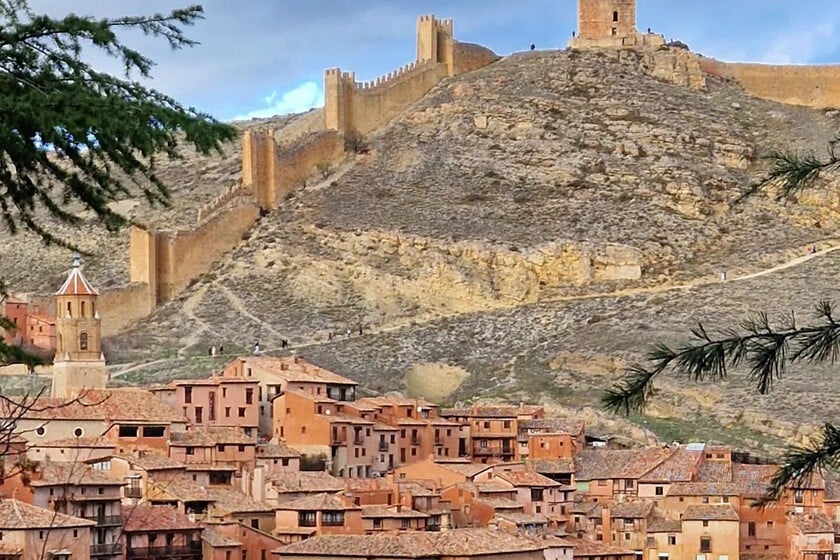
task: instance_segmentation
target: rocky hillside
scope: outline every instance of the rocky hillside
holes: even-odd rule
[[[766,196],[732,207],[741,189],[764,172],[761,155],[774,147],[821,150],[840,127],[837,114],[783,106],[750,98],[734,83],[708,78],[706,90],[689,89],[650,76],[651,56],[627,51],[530,53],[512,56],[477,72],[446,81],[367,142],[369,149],[313,180],[254,228],[251,238],[179,298],[108,345],[118,383],[140,383],[201,374],[215,366],[204,357],[209,344],[223,344],[228,352],[243,351],[258,339],[265,348],[277,348],[284,337],[305,356],[360,380],[369,391],[404,390],[454,402],[481,396],[589,407],[627,363],[642,358],[646,346],[661,338],[678,341],[698,319],[723,326],[751,310],[807,313],[814,299],[827,296],[839,264],[834,252],[758,277],[749,276],[805,255],[805,247],[819,240],[820,249],[832,247],[840,203],[828,186],[794,205],[781,205]],[[649,427],[667,437],[731,439],[755,448],[773,448],[786,438],[801,439],[809,430],[800,410],[825,410],[833,397],[812,394],[813,380],[800,373],[780,387],[787,400],[754,397],[747,384],[736,379],[723,386],[666,385]],[[723,268],[736,280],[721,286],[715,279]],[[100,261],[90,273],[95,282],[106,276]]]

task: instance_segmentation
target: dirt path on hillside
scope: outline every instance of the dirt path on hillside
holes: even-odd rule
[[[696,288],[721,283],[720,276],[705,276],[684,283],[625,289],[606,292],[567,296],[560,296],[538,300],[538,304],[570,302],[607,298],[631,297],[639,295],[654,294]],[[129,372],[134,372],[169,361],[181,361],[188,358],[183,355],[186,350],[200,341],[199,335],[204,332],[214,332],[209,325],[195,316],[193,311],[204,297],[208,287],[204,287],[189,298],[183,308],[188,317],[194,321],[197,327],[184,342],[177,358],[161,359],[141,364],[132,364],[126,369],[113,374],[114,378]],[[755,272],[731,276],[727,277],[727,283],[748,281],[800,266],[812,260],[840,250],[840,239],[824,239],[816,242],[827,247],[816,252],[800,256],[778,265]],[[364,336],[373,335],[401,330],[411,324],[421,324],[426,321],[418,321],[418,317],[414,317],[410,320],[401,320],[386,326],[369,329]],[[270,329],[276,334],[276,330],[263,321],[250,314],[236,295],[227,288],[223,286],[226,295],[237,310],[247,317]],[[325,344],[323,340],[317,340],[313,337],[309,340],[294,344],[294,351]],[[444,315],[439,314],[427,320],[436,320],[458,314]],[[268,354],[279,351],[280,348],[266,348],[263,353]],[[506,308],[501,304],[496,310]],[[509,363],[515,363],[515,359]]]

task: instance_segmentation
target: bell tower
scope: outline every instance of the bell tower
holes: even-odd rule
[[[56,352],[53,369],[52,396],[62,398],[71,398],[78,395],[83,389],[101,389],[106,387],[109,378],[101,348],[101,323],[97,303],[98,293],[82,274],[80,256],[74,253],[71,269],[65,282],[55,294],[56,306]]]

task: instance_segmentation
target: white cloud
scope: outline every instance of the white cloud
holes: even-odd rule
[[[324,93],[321,84],[314,81],[308,81],[282,94],[275,91],[264,97],[265,107],[253,110],[235,117],[230,120],[239,121],[249,120],[255,118],[267,118],[279,115],[304,112],[324,105]]]
[[[823,21],[807,29],[800,29],[785,33],[775,37],[771,47],[761,57],[761,62],[778,64],[809,63],[823,55],[831,53],[837,44],[833,41],[837,26],[835,22],[829,21]]]

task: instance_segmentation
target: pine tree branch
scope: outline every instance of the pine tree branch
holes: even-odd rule
[[[840,323],[835,322],[830,302],[821,302],[817,308],[818,324],[799,328],[792,314],[781,328],[772,328],[766,314],[760,313],[741,323],[741,332],[729,329],[714,339],[701,324],[691,331],[696,342],[686,344],[674,350],[663,344],[656,345],[648,354],[648,366],[634,365],[627,369],[624,379],[606,393],[602,399],[603,406],[614,412],[643,412],[646,404],[654,392],[653,382],[664,373],[669,372],[687,377],[695,382],[725,379],[730,369],[745,365],[749,368],[748,376],[762,395],[771,391],[775,381],[782,378],[788,364],[801,361],[808,363],[827,362],[833,364],[840,358]]]

